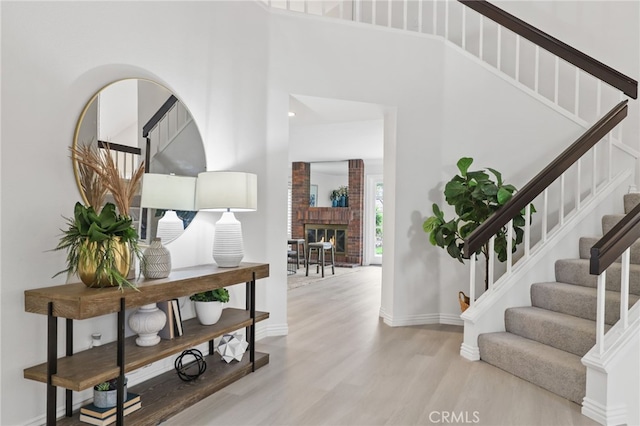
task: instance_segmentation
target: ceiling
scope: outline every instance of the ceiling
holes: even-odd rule
[[[375,104],[317,97],[297,95],[290,95],[290,111],[296,114],[289,118],[290,128],[290,145],[289,160],[310,162],[323,161],[337,161],[357,158],[365,160],[382,160],[383,153],[384,106]]]

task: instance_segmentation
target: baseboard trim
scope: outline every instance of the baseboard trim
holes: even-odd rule
[[[464,322],[460,317],[459,315],[451,314],[439,314],[439,323],[447,325],[464,326]]]
[[[260,331],[256,330],[256,339],[259,340],[259,338],[280,336],[284,336],[288,335],[288,323],[284,323],[282,324],[270,324],[264,327],[264,329]],[[262,333],[259,332],[262,331]]]
[[[627,424],[627,412],[626,405],[618,405],[611,407],[606,407],[596,401],[586,397],[583,399],[582,410],[582,414],[603,425],[618,425]]]
[[[386,312],[383,308],[380,308],[379,317],[383,319],[384,323],[392,327],[423,325],[437,324],[450,325],[463,326],[464,322],[457,315],[440,313],[432,314],[426,314],[410,315],[402,317],[395,317],[388,314]]]
[[[470,361],[479,361],[480,359],[479,347],[477,346],[472,346],[465,343],[461,344],[460,354],[462,357]]]

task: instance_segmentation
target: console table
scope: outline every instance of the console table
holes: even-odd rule
[[[24,378],[47,383],[47,425],[84,425],[72,411],[72,392],[91,388],[100,382],[119,377],[117,426],[123,426],[124,378],[126,373],[208,341],[210,354],[206,357],[207,369],[196,381],[182,382],[174,371],[169,371],[130,388],[129,391],[141,394],[143,403],[142,408],[126,416],[127,423],[138,425],[155,425],[268,363],[269,355],[255,351],[255,324],[268,318],[269,313],[255,311],[255,281],[269,276],[269,264],[243,263],[238,268],[219,268],[215,265],[204,265],[173,270],[168,278],[137,281],[138,289],[90,288],[78,283],[35,289],[25,291],[25,311],[47,315],[47,362],[24,370]],[[125,338],[125,310],[156,302],[187,296],[196,293],[246,282],[246,309],[224,309],[220,320],[213,326],[201,326],[195,318],[183,322],[184,334],[150,347],[140,347],[135,344],[136,335]],[[101,316],[117,312],[117,341],[79,352],[73,353],[73,321]],[[241,328],[246,328],[246,336],[249,346],[241,362],[225,363],[213,350],[213,339]],[[56,387],[66,388],[66,418],[56,421]],[[66,356],[58,358],[58,318],[66,318]]]

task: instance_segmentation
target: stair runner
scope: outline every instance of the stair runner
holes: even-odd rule
[[[510,308],[505,311],[505,332],[481,334],[478,339],[481,360],[546,389],[576,403],[581,404],[586,392],[586,369],[581,363],[581,358],[595,345],[596,327],[596,294],[597,276],[589,274],[590,249],[600,237],[581,237],[579,243],[580,259],[562,259],[555,262],[555,282],[534,283],[530,288],[531,306]],[[605,306],[605,333],[619,318],[621,264],[619,258],[607,271]],[[631,247],[630,286],[629,307],[640,298],[640,240]],[[603,233],[609,231],[624,215],[607,215],[602,218]],[[640,200],[640,194],[626,194],[624,202],[625,213],[629,212]]]

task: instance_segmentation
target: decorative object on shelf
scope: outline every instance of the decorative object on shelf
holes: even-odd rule
[[[93,419],[104,420],[113,416],[117,414],[117,406],[107,407],[98,407],[93,402],[84,406],[80,410],[80,415],[83,416],[83,415],[91,417]],[[141,403],[141,398],[139,394],[128,392],[124,402],[123,407],[126,411],[130,407],[134,406]]]
[[[223,308],[223,304],[229,302],[229,291],[225,288],[219,288],[214,290],[210,290],[205,292],[197,293],[191,296],[190,299],[195,302],[195,307],[196,315],[201,325],[213,325],[220,319]]]
[[[91,345],[90,346],[91,348],[100,346],[102,345],[101,338],[101,333],[92,333],[91,337],[92,337]]]
[[[126,286],[136,288],[127,278],[131,263],[131,253],[140,258],[141,252],[137,242],[138,236],[132,225],[132,220],[129,211],[131,201],[136,192],[144,170],[143,161],[129,179],[121,179],[117,165],[106,143],[101,153],[94,145],[84,145],[78,148],[71,147],[72,156],[79,165],[79,181],[87,200],[87,207],[79,202],[75,205],[73,218],[67,218],[68,229],[63,231],[63,235],[55,250],[67,250],[67,268],[57,273],[78,274],[81,280],[89,287],[101,287],[118,286],[121,290]],[[103,204],[107,192],[111,194],[115,202]]]
[[[450,256],[463,263],[463,257],[464,239],[508,201],[517,190],[513,185],[504,183],[500,172],[491,168],[486,169],[497,178],[495,183],[485,171],[468,171],[473,158],[463,157],[457,163],[460,174],[453,177],[445,186],[444,193],[446,202],[455,208],[456,217],[448,221],[444,219],[444,214],[439,206],[434,203],[432,207],[434,215],[427,218],[423,224],[423,230],[429,234],[429,239],[432,244],[446,249]],[[512,252],[515,252],[518,244],[522,243],[524,235],[525,218],[523,209],[513,220],[514,237],[512,243]],[[507,258],[507,228],[505,225],[496,236],[494,248],[499,261],[504,262]],[[485,289],[488,289],[489,249],[488,241],[479,251],[485,255],[486,264]],[[535,213],[535,207],[531,203],[531,214]]]
[[[106,408],[115,407],[117,403],[117,394],[118,378],[100,383],[94,386],[94,399],[93,403],[96,407],[101,408]],[[124,394],[127,395],[127,380],[125,377],[124,390]]]
[[[171,269],[171,258],[169,250],[164,246],[162,245],[161,238],[154,238],[149,246],[143,251],[142,273],[146,279],[156,279],[165,278],[169,276]]]
[[[349,203],[348,202],[348,186],[340,186],[337,191],[338,191],[339,199],[339,207],[348,207]]]
[[[177,176],[173,174],[167,175],[161,174],[145,173],[142,179],[141,199],[140,203],[141,207],[165,210],[162,218],[158,221],[156,235],[164,241],[168,242],[176,238],[184,232],[184,221],[178,217],[176,211],[195,211],[195,194],[196,178],[188,176]]]
[[[310,185],[310,197],[309,206],[312,207],[317,207],[318,191],[318,185]]]
[[[464,292],[460,291],[459,290],[458,297],[461,310],[462,313],[466,311],[469,307],[470,303],[470,299]]]
[[[174,363],[174,367],[180,379],[184,381],[192,381],[196,379],[206,371],[206,362],[202,353],[196,349],[190,349],[182,352],[176,359]],[[191,356],[195,359],[185,365],[182,360],[187,356]]]
[[[332,207],[337,207],[339,206],[339,202],[340,194],[338,190],[332,190],[330,194],[330,199],[332,202]]]
[[[244,255],[241,224],[235,217],[233,212],[255,211],[257,207],[257,178],[255,174],[240,172],[203,172],[198,175],[196,187],[196,200],[195,204],[197,210],[223,211],[222,217],[215,224],[213,248],[213,259],[219,267],[238,267]]]
[[[161,339],[158,332],[164,328],[167,318],[165,313],[157,307],[156,303],[151,303],[140,307],[133,313],[129,317],[128,322],[129,326],[138,336],[135,341],[138,346],[153,346],[159,343]]]
[[[68,229],[63,231],[63,236],[55,250],[67,250],[67,268],[59,272],[54,277],[62,273],[77,274],[83,283],[90,287],[106,287],[117,286],[122,289],[125,285],[135,289],[135,285],[127,280],[131,262],[131,249],[136,255],[141,256],[137,241],[137,233],[131,226],[131,218],[117,214],[115,205],[111,203],[106,203],[98,215],[92,207],[86,207],[77,201],[74,210],[74,218],[67,218]]]
[[[236,332],[237,333],[232,333],[223,335],[216,349],[221,356],[223,360],[229,363],[234,360],[241,361],[244,354],[248,346],[248,344],[245,338],[244,334]]]

